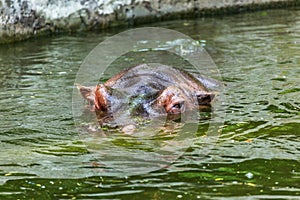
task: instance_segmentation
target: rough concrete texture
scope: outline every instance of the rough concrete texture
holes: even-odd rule
[[[254,10],[260,8],[280,7],[291,5],[299,5],[299,0],[155,0],[63,0],[0,0],[0,43],[5,43],[23,40],[38,35],[45,35],[53,33],[66,32],[77,32],[117,26],[125,26],[161,20],[188,17],[193,17],[218,14],[239,12],[242,10]]]

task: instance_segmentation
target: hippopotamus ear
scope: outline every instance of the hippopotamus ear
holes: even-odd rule
[[[77,88],[80,92],[84,99],[88,101],[89,105],[90,105],[92,110],[93,110],[94,106],[95,93],[94,90],[95,92],[95,87],[86,87],[79,84],[76,84]]]
[[[107,111],[109,104],[108,100],[110,93],[108,89],[105,85],[101,84],[98,84],[95,89],[95,96],[94,101],[95,105],[95,109],[99,111]]]
[[[91,110],[96,110],[94,109],[101,111],[106,111],[108,106],[108,97],[109,93],[107,88],[102,84],[98,84],[96,87],[87,87],[77,84],[77,87],[79,90],[84,99],[88,101],[89,105],[91,106]]]
[[[214,99],[215,95],[214,93],[208,92],[203,92],[205,93],[201,93],[197,94],[197,98],[199,106],[200,105],[210,105],[211,101]]]

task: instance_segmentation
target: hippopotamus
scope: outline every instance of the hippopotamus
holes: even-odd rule
[[[115,75],[103,83],[100,83],[95,86],[89,86],[76,85],[83,97],[88,103],[90,110],[96,112],[100,125],[113,123],[121,120],[115,118],[122,118],[122,122],[121,126],[127,126],[126,121],[131,121],[127,119],[137,117],[150,120],[158,116],[177,116],[189,110],[199,110],[210,107],[215,96],[214,92],[209,90],[219,83],[212,78],[206,78],[202,76],[196,77],[186,71],[165,65],[164,64],[141,64],[124,70]]]

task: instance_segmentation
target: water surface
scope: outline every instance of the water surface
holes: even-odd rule
[[[226,103],[224,107],[226,119],[218,142],[208,154],[201,155],[202,143],[196,141],[178,160],[168,167],[151,173],[133,176],[121,176],[110,171],[103,170],[81,140],[74,125],[71,104],[73,86],[76,74],[82,61],[97,44],[120,30],[73,36],[66,35],[54,37],[32,39],[22,43],[0,46],[0,124],[1,128],[0,143],[0,199],[131,199],[230,199],[235,198],[246,199],[250,196],[257,198],[297,199],[300,195],[300,136],[300,10],[293,9],[265,11],[215,18],[171,21],[151,24],[153,26],[169,28],[179,31],[201,41],[217,65],[226,84]]]

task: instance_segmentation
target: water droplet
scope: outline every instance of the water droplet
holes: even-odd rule
[[[248,174],[245,174],[246,177],[250,179],[253,178],[254,175],[250,172],[246,173]]]

